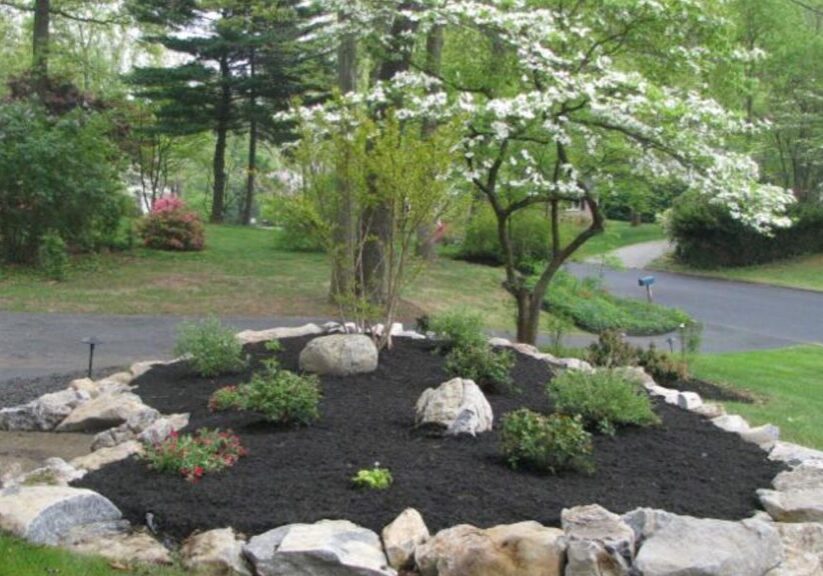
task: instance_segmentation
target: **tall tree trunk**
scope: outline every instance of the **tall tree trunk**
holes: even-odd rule
[[[225,158],[227,139],[229,128],[231,108],[231,87],[229,82],[230,70],[227,56],[221,56],[220,61],[221,83],[221,96],[219,104],[215,150],[213,160],[213,170],[214,178],[212,194],[212,206],[210,222],[215,223],[222,223],[224,218],[226,185],[227,181],[225,167]]]
[[[48,75],[48,68],[50,37],[50,0],[35,0],[34,11],[34,20],[32,52],[33,56],[32,68],[33,74],[38,92],[42,92],[45,87],[46,80]]]
[[[254,87],[254,82],[256,74],[255,65],[255,52],[253,48],[250,52],[250,67],[249,71],[251,83],[250,98],[249,96],[250,114],[249,143],[246,192],[242,216],[242,223],[248,226],[251,222],[256,183],[258,130],[256,112],[256,105],[257,101],[256,94]]]
[[[443,25],[437,25],[432,27],[427,36],[426,53],[426,71],[433,76],[440,76],[442,68],[442,54],[445,37]],[[417,249],[418,255],[427,261],[432,261],[436,258],[435,237],[436,223],[428,223],[420,226],[417,231]],[[422,130],[424,138],[430,137],[435,131],[437,127],[436,121],[427,119],[424,123]]]
[[[333,302],[354,292],[356,284],[355,258],[356,242],[355,203],[350,185],[346,178],[342,176],[337,179],[338,196],[339,200],[333,234],[336,253],[332,254],[332,266],[330,286],[330,298]],[[338,86],[342,95],[357,91],[357,41],[355,35],[345,35],[338,49]],[[338,174],[346,174],[345,166],[339,166]],[[341,164],[346,163],[347,159],[342,157]]]

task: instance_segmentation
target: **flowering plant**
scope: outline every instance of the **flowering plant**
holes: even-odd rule
[[[138,231],[145,245],[150,248],[165,250],[186,251],[198,251],[204,248],[204,227],[198,215],[186,209],[185,203],[181,198],[159,198],[153,205],[152,210],[139,224]]]
[[[191,482],[197,482],[204,474],[218,471],[233,466],[242,457],[247,456],[247,450],[241,445],[239,437],[229,431],[201,429],[194,434],[179,434],[175,431],[163,442],[146,445],[143,459],[147,461],[150,468],[156,471],[178,473]]]

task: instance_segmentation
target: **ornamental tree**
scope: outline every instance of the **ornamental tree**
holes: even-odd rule
[[[436,76],[418,66],[416,73],[402,71],[382,79],[368,93],[355,96],[369,102],[391,100],[400,119],[460,119],[462,127],[458,146],[463,158],[458,172],[491,206],[496,216],[506,275],[503,285],[517,303],[517,339],[534,344],[548,286],[560,268],[579,248],[605,228],[599,197],[629,175],[652,182],[677,182],[727,207],[733,217],[763,233],[790,223],[784,212],[793,199],[786,190],[760,182],[757,163],[733,148],[733,136],[754,132],[755,126],[706,95],[706,78],[721,66],[731,67],[754,56],[731,43],[723,3],[704,0],[617,0],[581,2],[510,0],[419,0],[415,2],[349,2],[349,21],[372,27],[370,41],[380,43],[392,39],[385,32],[386,17],[394,11],[415,24],[404,32],[404,38],[423,37],[434,25],[446,28],[445,58],[455,53]],[[538,205],[545,207],[551,234],[551,257],[535,276],[517,270],[511,239],[511,224],[514,214]],[[566,244],[561,241],[559,224],[562,210],[571,201],[582,203],[591,214],[591,224]],[[335,19],[325,32],[336,35],[351,31]],[[337,1],[319,2],[333,13],[342,9]]]

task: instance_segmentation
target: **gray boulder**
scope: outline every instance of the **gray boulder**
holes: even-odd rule
[[[471,380],[455,378],[442,384],[436,388],[429,388],[422,393],[416,404],[416,425],[436,425],[446,429],[446,433],[451,435],[466,434],[474,435],[492,430],[493,424],[493,414],[491,406],[480,388]]]
[[[397,573],[388,566],[378,535],[371,531],[344,520],[324,520],[313,524],[293,524],[278,528],[252,538],[244,548],[244,553],[258,576],[393,576]]]
[[[789,442],[777,441],[768,458],[771,460],[784,462],[792,466],[797,466],[806,462],[813,461],[823,461],[823,451],[817,450]]]
[[[567,563],[565,576],[627,576],[630,572],[636,544],[635,532],[621,518],[598,505],[588,505],[563,510],[561,515],[567,546]]]
[[[0,430],[17,431],[51,431],[78,407],[92,398],[88,392],[71,389],[61,391],[44,395],[37,399],[24,405],[8,408],[0,409]]]
[[[761,503],[769,514],[776,520],[782,522],[823,522],[823,488],[816,489],[790,490],[785,492],[762,489],[757,492]]]
[[[236,339],[243,344],[247,344],[265,342],[279,339],[323,334],[325,330],[315,324],[309,324],[297,327],[280,327],[261,331],[247,330],[236,334]]]
[[[346,376],[356,374],[374,372],[378,365],[378,350],[372,339],[368,336],[355,334],[336,334],[312,339],[299,355],[299,365],[301,370],[322,375]]]
[[[769,523],[752,519],[736,522],[680,516],[664,511],[648,509],[639,509],[622,516],[626,523],[632,526],[642,544],[635,559],[635,569],[645,576],[763,576],[781,564],[784,558],[779,532]]]
[[[94,399],[84,403],[74,410],[60,424],[56,429],[58,432],[97,431],[105,430],[127,422],[131,418],[153,409],[143,404],[139,397],[131,393],[105,393]]]
[[[200,575],[227,576],[252,576],[243,556],[243,549],[244,541],[237,536],[232,528],[213,530],[193,535],[185,541],[180,551],[183,566],[188,570]]]
[[[418,511],[412,508],[407,508],[395,520],[383,529],[381,535],[385,551],[391,566],[398,570],[407,566],[413,559],[416,548],[430,538],[429,531],[422,517]]]
[[[0,492],[0,528],[16,536],[37,544],[46,544],[55,545],[74,528],[98,522],[118,521],[122,516],[120,512],[108,499],[90,490],[56,486],[11,487]]]

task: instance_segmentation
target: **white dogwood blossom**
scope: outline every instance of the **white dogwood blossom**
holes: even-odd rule
[[[698,22],[708,28],[724,22],[710,10],[708,0],[613,0],[594,10],[566,11],[535,7],[523,0],[353,0],[305,0],[321,13],[314,21],[314,38],[333,38],[343,32],[384,42],[391,19],[401,13],[416,24],[417,35],[435,24],[490,33],[517,57],[505,60],[517,69],[505,71],[506,76],[520,80],[499,93],[467,90],[459,82],[427,76],[424,72],[404,72],[359,94],[350,94],[324,105],[295,111],[302,121],[322,120],[322,125],[353,120],[346,112],[359,106],[376,109],[392,108],[399,119],[462,120],[463,132],[460,145],[466,161],[461,175],[488,192],[489,187],[517,198],[539,197],[571,199],[592,193],[592,188],[612,182],[617,169],[655,180],[674,179],[728,207],[732,216],[762,232],[791,224],[785,213],[793,198],[789,191],[762,183],[757,165],[749,157],[730,151],[729,138],[758,129],[703,94],[698,82],[684,82],[685,88],[670,87],[613,55],[639,22],[655,22],[671,40],[665,55],[674,72],[696,76],[715,65],[716,56],[706,47],[687,40],[685,22]],[[764,57],[761,53],[734,48],[728,58],[742,61]],[[619,146],[619,162],[598,159]]]

